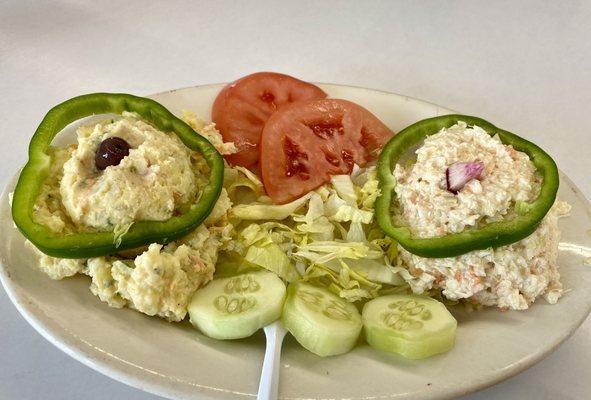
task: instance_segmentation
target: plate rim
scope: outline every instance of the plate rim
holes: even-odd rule
[[[129,367],[140,368],[138,366],[117,358],[113,359],[99,360],[93,353],[92,347],[88,349],[84,347],[85,343],[76,337],[67,337],[68,331],[50,318],[37,310],[34,303],[28,304],[27,294],[11,283],[12,278],[5,267],[8,263],[5,253],[0,253],[0,281],[8,297],[19,313],[41,336],[54,346],[72,358],[90,368],[114,380],[143,391],[167,398],[182,398],[185,391],[176,389],[172,386],[163,385],[160,380],[152,380],[140,376],[140,373],[129,371]],[[446,388],[445,392],[437,396],[427,395],[426,398],[441,399],[450,399],[482,390],[504,381],[528,369],[550,355],[575,332],[588,317],[591,312],[591,301],[585,311],[570,331],[565,331],[554,345],[523,359],[498,373],[491,379],[455,389]],[[313,82],[320,85],[375,92],[421,103],[442,111],[456,113],[454,111],[434,103],[405,95],[384,90],[346,84]],[[191,383],[200,390],[200,395],[207,399],[216,399],[215,394],[225,393],[250,397],[256,397],[251,394]],[[145,96],[151,98],[181,91],[205,88],[222,87],[228,83],[209,83],[211,84],[195,85],[167,90]],[[574,182],[560,170],[560,178],[568,187],[576,189],[576,194],[584,203],[586,209],[591,211],[591,203]],[[20,168],[18,168],[2,190],[0,199],[7,199],[18,179]],[[51,332],[51,323],[55,323],[63,331],[58,335]],[[393,399],[399,397],[398,393],[377,397],[383,399]],[[300,399],[291,397],[280,397],[284,399]],[[43,321],[43,317],[49,319],[50,323]],[[166,377],[167,382],[172,382],[171,377]]]

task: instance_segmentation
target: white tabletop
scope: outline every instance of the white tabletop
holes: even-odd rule
[[[340,83],[381,89],[423,99],[469,114],[481,116],[505,128],[533,139],[553,155],[561,167],[591,199],[589,127],[591,120],[591,3],[583,1],[557,2],[544,1],[494,2],[485,1],[381,2],[291,2],[216,2],[208,5],[142,1],[78,3],[72,0],[52,3],[0,0],[0,150],[1,154],[0,187],[5,185],[8,179],[25,160],[28,140],[45,112],[56,103],[83,92],[118,91],[144,95],[168,89],[231,80],[251,72],[271,69],[311,81]],[[0,290],[0,399],[153,399],[157,398],[107,378],[66,356],[47,342],[21,318],[4,293]],[[464,399],[582,399],[591,394],[591,318],[550,357],[520,375]]]

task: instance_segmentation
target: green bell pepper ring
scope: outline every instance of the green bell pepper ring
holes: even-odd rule
[[[123,250],[144,246],[151,243],[165,243],[186,235],[203,222],[213,209],[222,189],[224,164],[221,156],[212,144],[156,101],[146,98],[125,94],[95,93],[72,98],[52,108],[44,118],[30,141],[28,161],[21,172],[14,192],[12,204],[12,216],[16,225],[26,238],[47,255],[64,258],[85,258],[102,256]],[[84,232],[72,234],[59,234],[33,220],[34,207],[42,185],[50,170],[51,158],[48,152],[51,143],[57,133],[70,123],[87,116],[98,114],[115,113],[119,114],[124,111],[134,112],[163,131],[173,131],[187,147],[202,154],[210,169],[209,180],[187,212],[164,221],[141,221],[134,223],[127,233],[118,239],[113,232]]]
[[[378,175],[380,194],[375,203],[376,219],[382,230],[408,251],[421,257],[438,258],[458,256],[475,250],[498,247],[516,242],[532,234],[554,203],[559,184],[559,174],[554,160],[538,146],[510,132],[505,131],[480,118],[462,115],[445,115],[420,121],[404,129],[390,140],[382,150],[378,163]],[[543,178],[539,195],[532,203],[520,202],[516,205],[517,216],[510,220],[490,223],[478,229],[467,229],[459,233],[450,234],[429,238],[419,238],[413,237],[408,227],[394,225],[391,214],[391,206],[396,180],[392,172],[394,166],[407,151],[419,145],[427,136],[437,133],[443,128],[449,128],[459,121],[463,121],[472,126],[476,125],[482,128],[491,136],[498,135],[504,144],[512,145],[515,150],[526,153]]]

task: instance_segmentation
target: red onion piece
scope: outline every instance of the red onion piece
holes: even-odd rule
[[[479,161],[477,162],[462,162],[456,163],[447,168],[446,173],[447,190],[456,195],[467,183],[473,179],[478,179],[484,170],[484,163]]]

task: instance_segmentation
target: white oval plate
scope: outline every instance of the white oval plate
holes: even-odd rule
[[[454,397],[484,388],[518,373],[545,357],[580,325],[591,309],[591,268],[583,266],[583,258],[591,256],[591,238],[586,231],[591,225],[591,206],[567,176],[562,176],[559,197],[573,205],[571,217],[560,221],[563,234],[559,259],[565,287],[571,290],[553,307],[540,300],[527,312],[500,312],[494,309],[469,314],[459,309],[453,311],[459,322],[455,349],[446,354],[420,361],[412,361],[375,351],[363,344],[346,355],[322,359],[304,350],[291,338],[286,339],[281,364],[280,397],[286,399],[441,399]],[[260,333],[246,340],[222,342],[205,337],[192,328],[188,322],[173,324],[126,309],[112,309],[88,292],[89,278],[80,276],[60,281],[53,281],[35,269],[32,255],[23,245],[23,237],[12,225],[7,196],[14,186],[14,179],[0,199],[0,224],[3,234],[0,252],[2,263],[0,278],[10,298],[27,321],[49,341],[74,358],[104,374],[134,387],[166,397],[182,399],[232,399],[255,396],[264,352],[264,338]],[[349,99],[366,107],[396,131],[417,120],[451,112],[447,109],[399,95],[361,88],[333,85],[320,85],[330,96]],[[187,108],[208,119],[212,102],[222,85],[210,85],[177,90],[152,96],[177,114]]]

